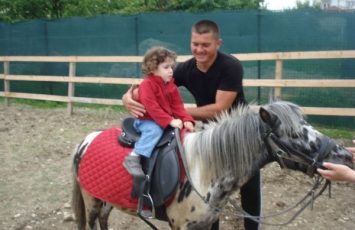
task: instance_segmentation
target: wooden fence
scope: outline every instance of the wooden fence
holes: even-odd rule
[[[110,105],[122,105],[121,99],[106,99],[78,97],[75,96],[75,83],[115,84],[140,84],[141,78],[99,77],[76,77],[76,63],[107,63],[122,62],[137,63],[142,61],[142,56],[0,56],[0,62],[3,62],[4,68],[4,73],[0,75],[0,80],[4,80],[4,91],[0,91],[0,96],[5,97],[5,103],[8,107],[11,98],[19,98],[65,102],[66,101],[69,115],[73,113],[73,106],[74,102],[103,104]],[[341,88],[355,88],[355,76],[351,79],[282,79],[283,73],[283,60],[290,60],[313,59],[336,59],[355,58],[355,50],[349,50],[345,51],[329,51],[295,52],[260,53],[240,54],[232,54],[242,61],[275,61],[275,79],[244,79],[243,83],[244,87],[274,87],[275,97],[282,98],[281,89],[285,87]],[[69,63],[68,76],[19,75],[10,74],[10,62],[54,62]],[[11,92],[10,87],[11,81],[33,81],[56,82],[64,82],[68,83],[68,96]],[[303,107],[302,108],[306,114],[315,115],[355,116],[355,108]],[[178,62],[184,61],[192,57],[190,56],[178,56]]]

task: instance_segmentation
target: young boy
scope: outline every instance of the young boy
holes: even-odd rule
[[[173,68],[175,64],[176,54],[168,49],[161,47],[153,47],[146,52],[143,61],[142,70],[145,75],[144,79],[138,89],[138,101],[145,106],[146,112],[143,117],[135,120],[134,127],[141,135],[139,139],[135,144],[133,151],[125,158],[123,165],[132,176],[137,177],[145,177],[140,162],[140,156],[150,157],[155,146],[161,137],[165,128],[169,125],[175,128],[186,128],[190,131],[194,130],[194,121],[184,108],[183,102],[177,87],[174,83],[173,74]]]

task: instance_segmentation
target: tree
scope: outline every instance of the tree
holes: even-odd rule
[[[70,16],[94,16],[100,14],[127,14],[157,11],[175,11],[180,10],[196,12],[197,11],[209,11],[217,9],[259,9],[264,0],[0,0],[0,21],[12,22],[17,21],[35,19],[55,19]]]
[[[304,9],[315,8],[320,9],[320,3],[318,2],[313,1],[313,4],[311,4],[309,0],[307,0],[303,2],[299,0],[297,0],[296,3],[296,8],[299,9]]]
[[[0,19],[3,21],[15,21],[29,19],[46,18],[48,17],[51,10],[50,2],[49,2],[45,0],[0,0]]]

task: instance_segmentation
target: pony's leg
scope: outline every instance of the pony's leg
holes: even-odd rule
[[[82,193],[85,204],[86,212],[86,217],[88,229],[92,230],[96,230],[97,228],[96,221],[99,217],[101,209],[103,202],[100,200],[94,197],[83,191]]]
[[[80,186],[78,182],[75,177],[72,178],[74,178],[73,182],[72,199],[72,205],[75,218],[77,224],[78,230],[85,230],[86,223],[85,208],[85,204]]]
[[[100,230],[108,230],[108,220],[111,210],[112,212],[113,206],[109,204],[104,202],[101,209],[99,216],[99,218]]]

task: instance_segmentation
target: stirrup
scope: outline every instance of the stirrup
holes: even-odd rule
[[[153,219],[154,217],[153,218],[153,213],[149,210],[141,210],[140,215],[144,218],[149,219]]]
[[[155,210],[152,198],[151,197],[149,194],[144,194],[138,199],[137,214],[139,216],[147,219],[151,219],[155,218],[156,215],[154,214],[156,213]],[[143,208],[144,198],[148,198],[148,199],[151,203],[151,210],[143,210]]]
[[[150,194],[149,193],[149,187],[146,187],[148,183],[149,184],[150,179],[149,175],[146,175],[145,180],[144,187],[141,189],[143,190],[141,194],[138,199],[137,212],[138,215],[144,218],[146,218],[150,219],[155,218],[156,214],[154,204],[154,202]],[[143,210],[144,202],[144,198],[147,198],[150,203],[151,207],[151,211],[145,210]]]

